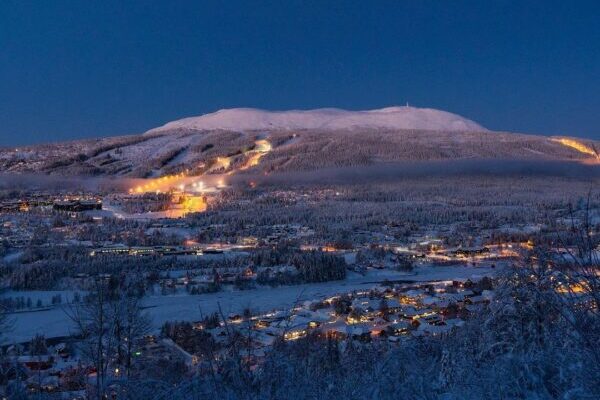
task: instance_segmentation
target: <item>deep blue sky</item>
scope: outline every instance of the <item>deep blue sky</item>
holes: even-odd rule
[[[0,1],[0,146],[142,132],[173,119],[205,113],[221,108],[245,106],[272,109],[331,107],[363,109],[410,103],[416,106],[439,108],[464,115],[491,129],[550,134],[565,134],[600,139],[600,1],[359,1],[167,1],[42,1]]]

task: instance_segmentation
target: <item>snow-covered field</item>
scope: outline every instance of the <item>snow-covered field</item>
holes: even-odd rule
[[[0,294],[0,298],[17,298],[19,297],[30,298],[34,305],[39,299],[45,307],[51,303],[52,297],[56,296],[60,296],[63,303],[71,302],[76,294],[77,292],[81,297],[85,293],[82,291],[62,290],[42,291],[43,290],[35,291],[21,291],[9,290]]]
[[[477,276],[493,275],[497,270],[489,267],[450,266],[452,267],[419,267],[416,273],[410,274],[386,270],[371,270],[364,276],[351,272],[346,280],[293,286],[285,286],[273,288],[263,287],[252,290],[238,291],[224,291],[216,293],[191,296],[186,294],[166,296],[149,296],[145,298],[144,305],[153,322],[154,328],[158,330],[163,323],[170,320],[200,320],[202,315],[218,311],[219,305],[225,315],[240,312],[245,308],[249,307],[257,311],[265,311],[288,308],[299,302],[329,297],[335,294],[367,289],[377,286],[385,280],[426,281],[461,279]],[[65,336],[74,333],[72,324],[64,310],[64,306],[56,306],[45,310],[25,312],[12,314],[14,325],[4,342],[22,342],[27,341],[37,334],[44,334],[47,338]],[[18,294],[33,297],[37,291],[12,292],[13,297]],[[53,292],[44,292],[46,297]]]

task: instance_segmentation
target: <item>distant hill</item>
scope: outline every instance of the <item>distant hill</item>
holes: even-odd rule
[[[160,132],[178,129],[211,130],[218,129],[238,131],[257,130],[289,130],[308,129],[331,130],[367,128],[438,130],[457,131],[486,131],[483,127],[472,121],[458,115],[434,109],[407,107],[391,107],[380,109],[361,111],[352,111],[330,108],[310,110],[270,111],[248,108],[223,109],[216,112],[196,117],[186,118],[168,123],[161,127],[153,129],[150,133]]]
[[[273,112],[245,109],[224,110],[203,116],[174,121],[144,134],[5,149],[0,150],[0,172],[36,172],[75,175],[98,175],[140,177],[153,177],[185,171],[190,174],[241,173],[248,171],[268,172],[310,170],[332,167],[359,166],[372,165],[383,162],[482,159],[561,160],[596,162],[598,143],[590,140],[557,138],[534,135],[488,131],[474,122],[453,114],[435,110],[409,107],[394,107],[371,111],[347,111],[332,109],[305,111]]]

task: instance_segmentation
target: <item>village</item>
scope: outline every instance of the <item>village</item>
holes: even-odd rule
[[[287,190],[252,187],[240,190],[222,185],[216,193],[191,181],[189,188],[166,193],[146,192],[144,188],[125,193],[70,191],[22,191],[16,200],[7,192],[0,208],[0,248],[2,256],[0,306],[7,311],[12,327],[0,336],[2,376],[0,395],[13,390],[16,385],[31,394],[55,395],[67,399],[84,398],[100,379],[117,392],[120,382],[137,377],[164,376],[165,367],[178,377],[204,376],[222,371],[222,361],[237,357],[247,371],[259,371],[274,349],[282,343],[311,343],[338,348],[400,347],[416,340],[447,337],[456,333],[493,303],[498,276],[516,266],[539,245],[548,246],[561,258],[577,250],[554,241],[553,229],[577,224],[581,214],[569,215],[557,206],[555,220],[543,223],[533,215],[511,223],[451,219],[448,223],[429,222],[426,209],[416,215],[410,208],[385,221],[352,214],[350,205],[357,194],[344,189]],[[108,346],[101,371],[89,348],[99,333],[91,334],[81,316],[94,311],[100,288],[106,291],[109,320],[117,326],[124,323],[116,310],[134,310],[130,316],[137,326],[127,335],[101,339]],[[202,209],[184,209],[183,191],[202,199]],[[582,285],[557,275],[558,292],[570,292]],[[305,209],[320,211],[304,218]],[[345,219],[353,219],[353,228],[348,230]]]
[[[232,340],[239,340],[243,347],[240,351],[243,362],[252,369],[259,365],[277,340],[291,341],[310,336],[321,339],[332,339],[344,346],[351,340],[357,345],[380,341],[401,345],[403,339],[410,336],[439,335],[461,327],[470,314],[479,311],[493,299],[493,281],[487,277],[477,281],[465,280],[428,283],[396,284],[375,287],[366,291],[355,291],[326,298],[303,302],[290,309],[277,309],[262,313],[253,313],[250,309],[240,314],[223,315],[216,312],[198,321],[174,321],[165,323],[157,335],[148,330],[140,333],[130,351],[132,359],[126,370],[121,359],[109,359],[108,375],[117,382],[124,373],[136,375],[162,363],[177,365],[189,374],[206,374],[213,366],[213,361],[222,357],[229,351]],[[6,346],[3,369],[12,369],[8,381],[19,381],[30,392],[61,393],[64,398],[77,398],[84,395],[86,386],[93,385],[97,374],[94,365],[89,364],[83,356],[78,336],[48,339],[40,335],[25,344]]]

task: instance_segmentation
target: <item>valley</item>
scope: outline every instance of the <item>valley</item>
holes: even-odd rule
[[[204,380],[215,362],[222,370],[240,348],[243,352],[241,368],[252,377],[281,351],[307,345],[320,349],[357,349],[382,355],[471,334],[497,305],[514,300],[512,279],[530,279],[542,266],[550,269],[549,291],[560,300],[573,295],[578,306],[592,287],[590,274],[571,275],[568,268],[585,253],[574,233],[585,229],[589,257],[595,257],[600,228],[600,199],[596,141],[489,131],[474,122],[437,110],[394,107],[362,112],[335,110],[276,112],[236,109],[174,122],[138,135],[0,150],[0,305],[11,328],[0,334],[0,348],[24,368],[32,368],[28,353],[39,340],[48,345],[44,374],[82,374],[84,379],[75,383],[62,379],[42,390],[73,393],[86,387],[91,365],[82,350],[101,334],[124,344],[106,352],[111,366],[105,377],[117,382],[123,371],[141,377],[148,368],[166,363]],[[134,356],[129,364],[118,361],[118,349],[131,343]],[[121,325],[140,327],[121,338]],[[107,321],[92,334],[98,313]],[[443,130],[422,129],[443,123]]]

